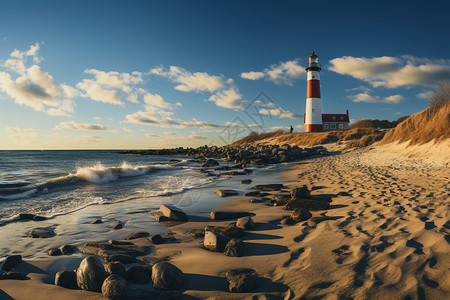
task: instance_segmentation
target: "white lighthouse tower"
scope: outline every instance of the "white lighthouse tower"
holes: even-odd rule
[[[305,68],[307,72],[307,90],[306,109],[304,118],[305,126],[305,132],[322,132],[322,114],[321,107],[320,84],[320,73],[321,67],[318,61],[318,56],[313,52],[309,57],[309,61]]]

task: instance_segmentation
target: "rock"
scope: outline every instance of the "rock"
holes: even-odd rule
[[[295,220],[289,217],[287,218],[286,218],[280,221],[280,224],[285,225],[293,225],[297,223]]]
[[[204,244],[204,246],[207,250],[217,252],[223,252],[224,249],[227,244],[230,240],[230,238],[224,235],[210,231],[205,231]]]
[[[224,249],[224,254],[231,257],[239,257],[243,255],[244,254],[244,250],[245,244],[240,239],[234,238],[233,239],[229,241],[226,245]]]
[[[77,281],[77,277],[75,271],[68,270],[64,270],[56,273],[55,280],[55,285],[70,289],[78,289]]]
[[[75,246],[69,245],[63,245],[59,247],[59,251],[60,250],[62,254],[67,255],[73,254],[77,248]]]
[[[77,277],[77,284],[81,289],[96,292],[100,292],[102,287],[103,282],[106,278],[106,273],[104,268],[99,258],[92,256],[88,256],[83,259],[78,268],[76,273]]]
[[[5,272],[7,273],[0,274],[0,280],[6,280],[10,279],[17,280],[25,280],[29,279],[26,274],[25,274],[18,272],[13,272],[9,271],[11,272]]]
[[[96,219],[96,220],[91,221],[91,224],[99,224],[104,222],[100,219]]]
[[[149,283],[151,278],[152,270],[150,267],[140,266],[134,266],[127,270],[128,279],[136,283],[141,284]]]
[[[246,216],[246,217],[239,218],[236,223],[236,227],[241,228],[245,230],[253,229],[255,226],[253,221],[251,217],[250,216]]]
[[[213,159],[208,159],[201,167],[205,168],[210,167],[212,167],[219,166],[219,162],[217,160]]]
[[[239,193],[233,190],[222,189],[220,190],[215,190],[215,192],[218,196],[223,197],[234,196],[239,195]]]
[[[164,240],[167,241],[173,241],[177,240],[176,235],[176,233],[172,232],[169,231],[169,233],[168,231],[164,237]]]
[[[163,215],[156,215],[155,217],[158,222],[164,222],[171,221],[171,219]]]
[[[114,240],[110,240],[107,242],[111,245],[135,245],[131,242],[121,241]]]
[[[261,203],[265,201],[262,199],[256,198],[254,198],[249,201],[252,203]]]
[[[102,295],[106,298],[113,300],[118,300],[125,299],[127,294],[127,284],[125,280],[121,276],[114,274],[106,278],[102,285],[101,289]]]
[[[188,218],[185,212],[184,212],[180,209],[171,205],[161,205],[160,208],[160,210],[164,216],[165,216],[171,220],[174,220],[183,222],[187,222],[188,220]]]
[[[149,238],[149,240],[150,240],[155,244],[163,244],[161,243],[165,242],[165,238],[158,234],[156,235],[154,235]]]
[[[243,229],[238,227],[233,224],[234,225],[226,226],[215,226],[209,225],[205,227],[205,231],[211,231],[220,234],[224,235],[230,238],[240,238],[244,235],[244,231]]]
[[[28,233],[28,236],[32,238],[48,238],[52,237],[56,235],[55,231],[50,227],[42,227],[38,228],[35,228]]]
[[[251,269],[241,268],[243,269],[234,269],[227,272],[226,275],[227,280],[229,283],[229,291],[233,293],[237,293],[248,292],[256,288],[257,284],[257,274],[255,270]]]
[[[266,184],[262,185],[257,185],[252,188],[254,189],[266,191],[276,191],[281,189],[285,186],[282,184]]]
[[[6,271],[10,271],[11,269],[16,267],[22,262],[22,258],[21,255],[9,255],[5,260],[2,267],[2,270]]]
[[[260,193],[260,191],[250,191],[252,192],[248,192],[243,195],[245,196],[258,196]]]
[[[307,209],[303,208],[296,208],[292,211],[291,216],[291,218],[297,221],[303,221],[307,220],[312,217],[312,214]]]
[[[182,288],[184,280],[184,275],[182,271],[174,265],[167,262],[159,262],[152,267],[152,279],[154,288],[158,289],[167,290],[178,290]]]
[[[251,184],[252,182],[252,180],[250,179],[244,179],[246,180],[241,180],[241,184]]]
[[[187,232],[190,236],[197,238],[203,238],[205,234],[205,230],[199,229],[192,229]]]
[[[39,216],[33,214],[23,213],[24,214],[19,214],[18,220],[30,220],[39,221],[46,220],[47,218],[40,216]]]
[[[126,239],[129,240],[145,237],[148,237],[149,235],[149,233],[147,232],[138,232],[134,233],[127,237]]]
[[[295,188],[291,189],[291,198],[307,198],[307,199],[311,198],[311,195],[309,190],[306,185],[303,185],[303,186],[299,188]]]
[[[108,276],[114,274],[118,275],[125,279],[128,277],[126,269],[124,265],[120,262],[116,261],[114,261],[107,263],[104,267],[106,272]]]
[[[305,208],[311,210],[325,210],[329,209],[329,203],[321,201],[312,200],[310,199],[298,198],[296,199],[292,199],[286,204],[285,209],[288,210],[292,210],[296,208]]]
[[[121,222],[116,222],[118,223],[114,223],[112,227],[112,229],[116,230],[124,228],[123,227],[123,223]]]
[[[52,256],[58,256],[63,255],[62,251],[58,248],[53,248],[49,250],[49,255]]]
[[[238,218],[250,215],[248,212],[228,211],[214,211],[210,213],[210,218],[213,220],[227,220],[231,219]]]

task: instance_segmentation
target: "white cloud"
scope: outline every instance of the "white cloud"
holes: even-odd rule
[[[26,51],[22,52],[16,49],[10,54],[10,59],[6,60],[5,64],[4,62],[4,67],[13,71],[21,75],[25,73],[26,69],[25,64],[27,61],[28,56],[29,57],[33,57],[32,58],[33,63],[39,63],[41,59],[37,56],[37,55],[39,48],[39,43],[30,46],[30,49]]]
[[[330,70],[345,75],[349,75],[355,78],[369,82],[372,86],[377,87],[381,86],[389,88],[418,85],[427,86],[433,85],[438,81],[450,79],[450,60],[433,60],[409,56],[391,57],[387,56],[371,58],[345,56],[340,58],[336,58],[330,61],[331,65]]]
[[[379,103],[397,104],[401,102],[405,99],[403,96],[399,95],[394,95],[386,97],[374,96],[370,95],[366,93],[360,93],[358,94],[349,96],[350,99],[354,102]]]
[[[209,101],[215,102],[216,106],[227,108],[234,109],[240,108],[244,107],[242,106],[247,102],[242,100],[242,95],[238,92],[236,88],[233,87],[225,90],[222,90],[213,95],[209,98]]]
[[[71,122],[61,122],[54,128],[58,130],[63,129],[81,130],[85,131],[98,130],[110,130],[107,126],[96,124],[78,123],[74,121],[69,121]]]
[[[59,107],[55,108],[51,108],[47,110],[47,112],[49,115],[56,116],[66,116],[70,117],[74,110],[75,103],[70,99],[66,99],[61,101]]]
[[[277,64],[274,64],[267,68],[262,72],[257,72],[253,71],[241,73],[241,77],[245,79],[254,80],[260,79],[264,78],[277,84],[284,84],[292,86],[294,80],[300,77],[305,73],[304,67],[299,65],[298,60],[290,60],[292,61],[281,62]]]
[[[190,139],[204,140],[208,138],[198,135],[192,134],[190,135],[189,135],[185,138]]]
[[[8,132],[11,133],[14,138],[23,139],[33,139],[39,136],[37,132],[36,129],[32,128],[28,128],[12,127],[9,126],[4,129]]]
[[[288,111],[281,108],[276,108],[270,109],[262,108],[264,109],[260,109],[259,112],[260,114],[278,116],[276,117],[283,118],[289,118],[291,119],[300,118],[301,116]]]
[[[150,125],[161,127],[171,128],[215,128],[220,126],[215,124],[202,121],[196,121],[198,120],[190,121],[184,121],[172,119],[171,117],[165,116],[163,117],[155,111],[139,111],[132,114],[126,115],[126,123]]]
[[[241,73],[241,78],[251,80],[256,80],[261,79],[266,75],[262,72],[259,72],[252,71],[248,72],[245,72]]]
[[[209,74],[200,72],[192,73],[180,67],[174,66],[170,66],[168,70],[161,67],[155,68],[149,71],[150,73],[167,78],[174,82],[179,83],[179,85],[175,86],[175,89],[186,92],[193,91],[199,92],[200,91],[206,91],[213,92],[224,87],[224,79],[220,76],[209,75]]]
[[[169,135],[174,136],[178,134],[175,132],[164,132],[165,135]]]
[[[433,96],[434,92],[432,91],[428,91],[426,92],[420,93],[415,96],[422,99],[429,99]]]
[[[157,137],[159,137],[159,135],[153,134],[146,134],[146,137],[152,138]]]
[[[296,125],[292,127],[299,129],[304,129],[304,125]]]
[[[77,87],[85,93],[80,96],[87,98],[91,98],[92,100],[99,101],[105,103],[109,103],[113,104],[122,105],[123,103],[120,97],[116,91],[112,90],[107,90],[101,87],[101,85],[95,81],[90,79],[85,79],[78,83]]]
[[[275,126],[268,128],[272,131],[279,131],[277,130],[287,131],[289,130],[289,126]]]
[[[169,103],[165,102],[161,96],[157,94],[152,94],[148,92],[144,95],[144,102],[152,108],[156,107],[159,108],[172,108],[172,105]]]
[[[142,73],[138,72],[126,73],[121,73],[114,71],[107,72],[94,69],[88,69],[83,72],[89,74],[93,74],[97,83],[101,86],[106,89],[110,89],[121,90],[127,93],[131,91],[130,85],[135,85],[143,81],[142,77]]]

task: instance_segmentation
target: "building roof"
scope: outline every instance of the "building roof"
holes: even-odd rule
[[[346,114],[322,114],[322,122],[349,122],[349,116]]]

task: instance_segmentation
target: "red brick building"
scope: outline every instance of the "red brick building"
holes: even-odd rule
[[[348,110],[346,110],[346,114],[322,114],[322,131],[347,130],[350,128],[350,122],[348,112]]]

